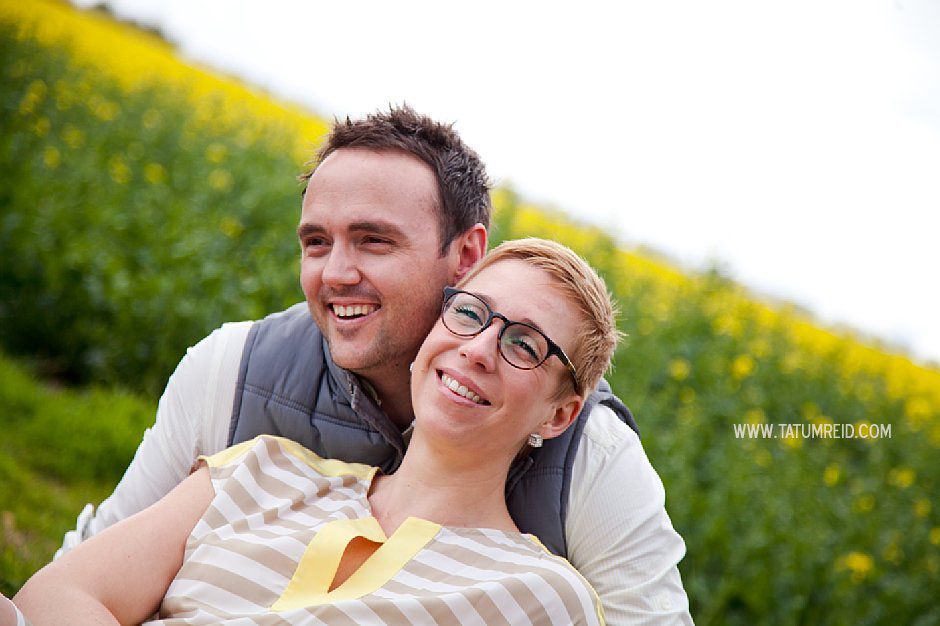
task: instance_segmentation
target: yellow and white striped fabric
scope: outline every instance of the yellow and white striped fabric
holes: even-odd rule
[[[216,496],[188,539],[183,565],[168,590],[154,625],[237,624],[309,624],[313,625],[412,624],[604,624],[599,600],[591,587],[566,560],[551,555],[533,536],[493,530],[447,527],[410,517],[388,538],[372,515],[366,495],[377,468],[321,458],[292,441],[265,435],[206,458]],[[357,536],[382,544],[342,585],[329,590],[345,548]]]

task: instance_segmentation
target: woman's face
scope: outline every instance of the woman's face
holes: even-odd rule
[[[569,372],[557,357],[552,356],[536,369],[524,370],[512,366],[499,355],[497,340],[505,322],[498,319],[475,337],[460,337],[449,331],[439,319],[421,347],[412,370],[412,398],[418,423],[425,435],[438,436],[462,450],[514,456],[532,432],[538,432],[547,438],[559,435],[580,410],[581,398],[575,394],[556,399],[560,385],[569,378]],[[514,321],[525,322],[537,327],[569,355],[573,352],[577,326],[576,313],[546,272],[517,259],[505,259],[487,267],[461,288],[479,296],[495,311]],[[458,391],[450,389],[456,380]]]

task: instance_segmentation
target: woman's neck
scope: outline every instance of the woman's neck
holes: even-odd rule
[[[518,531],[508,512],[505,500],[505,484],[511,459],[481,461],[479,456],[455,455],[433,448],[416,431],[399,468],[393,475],[377,477],[368,496],[374,515],[388,536],[408,517],[418,517],[442,525],[460,527],[489,528],[510,531]]]

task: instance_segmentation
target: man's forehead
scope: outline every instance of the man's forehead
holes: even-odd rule
[[[325,171],[330,172],[338,168],[344,168],[357,167],[364,170],[373,169],[378,171],[408,169],[416,173],[420,172],[429,177],[436,184],[436,177],[434,171],[427,163],[416,156],[404,150],[393,148],[343,147],[330,153],[314,170],[313,176]]]

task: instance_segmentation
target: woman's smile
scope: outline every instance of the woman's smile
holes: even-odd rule
[[[447,370],[437,370],[438,378],[442,386],[446,389],[445,393],[450,396],[456,396],[455,401],[458,399],[466,401],[475,406],[487,406],[491,404],[484,396],[476,385],[462,374],[454,370],[449,369]]]

